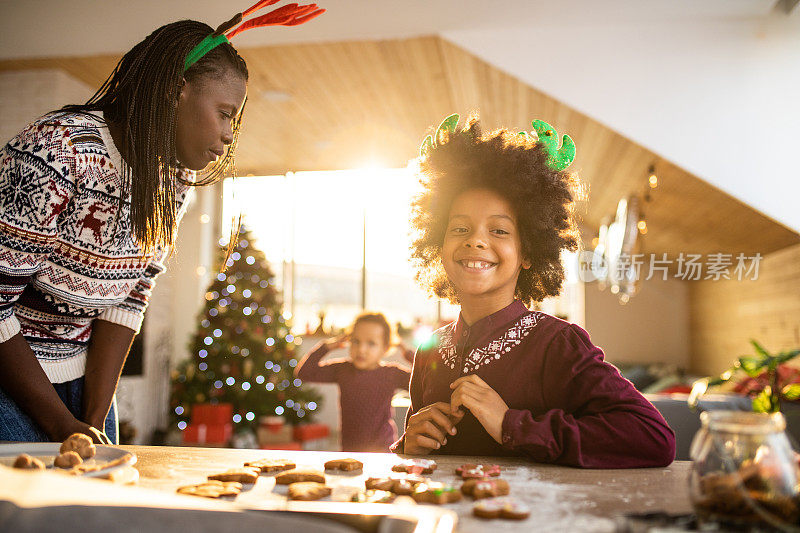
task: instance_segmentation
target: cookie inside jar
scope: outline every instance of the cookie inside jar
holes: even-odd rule
[[[797,526],[800,516],[800,470],[797,459],[785,433],[785,420],[780,413],[767,414],[738,411],[709,411],[701,414],[702,427],[693,440],[691,451],[693,463],[690,479],[690,491],[692,502],[699,519],[703,522],[748,527],[759,523],[775,527]]]

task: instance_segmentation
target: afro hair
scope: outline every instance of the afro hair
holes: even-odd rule
[[[562,250],[578,250],[579,233],[574,216],[574,199],[579,190],[577,179],[568,172],[555,170],[547,165],[548,153],[532,138],[503,129],[483,134],[478,119],[473,116],[463,129],[452,133],[442,132],[434,148],[426,152],[419,160],[419,176],[423,191],[413,200],[411,222],[414,235],[410,249],[418,283],[434,295],[458,304],[457,296],[442,267],[441,253],[451,205],[456,197],[465,191],[478,188],[491,190],[509,202],[515,214],[520,235],[522,256],[531,262],[531,268],[521,270],[514,295],[526,304],[559,294],[565,277],[561,256]]]

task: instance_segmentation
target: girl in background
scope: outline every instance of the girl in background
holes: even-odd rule
[[[300,361],[295,370],[295,374],[301,381],[338,384],[340,390],[341,442],[343,451],[386,452],[397,437],[397,428],[392,418],[391,399],[397,389],[407,389],[410,372],[398,364],[381,362],[391,347],[391,328],[382,313],[365,313],[358,316],[353,323],[348,334],[319,343]],[[330,351],[346,346],[349,340],[349,358],[320,362]]]

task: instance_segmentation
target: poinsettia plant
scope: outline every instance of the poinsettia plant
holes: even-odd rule
[[[709,387],[717,386],[735,381],[733,392],[753,396],[752,407],[755,412],[775,413],[780,411],[782,400],[794,401],[800,399],[800,369],[787,365],[789,361],[800,355],[800,349],[784,351],[776,354],[771,354],[755,340],[750,340],[757,354],[740,357],[733,366],[717,377],[700,379],[694,383],[688,400],[690,407],[695,408],[699,400]]]

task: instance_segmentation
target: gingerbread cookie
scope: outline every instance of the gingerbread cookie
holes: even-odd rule
[[[22,469],[40,470],[44,470],[45,466],[43,462],[39,459],[31,456],[27,454],[20,454],[15,460],[13,464],[13,468]]]
[[[315,482],[325,484],[325,478],[324,473],[313,469],[297,469],[297,468],[278,474],[275,478],[276,484],[289,484],[299,482]]]
[[[484,478],[478,479],[472,478],[465,481],[461,487],[461,492],[476,499],[480,499],[508,495],[510,490],[508,482],[502,479],[496,479]]]
[[[288,485],[288,498],[292,500],[297,500],[308,501],[317,500],[331,494],[332,489],[322,483],[314,482],[295,482]]]
[[[427,459],[407,459],[393,466],[392,470],[396,472],[403,472],[411,474],[430,474],[438,467],[435,461]]]
[[[232,469],[222,473],[208,476],[208,480],[212,481],[213,480],[225,482],[236,482],[248,484],[254,484],[257,480],[260,472],[257,468],[243,467],[242,468]]]
[[[82,463],[83,461],[79,454],[74,451],[67,451],[57,456],[54,460],[54,465],[55,467],[67,469],[72,468]]]
[[[500,469],[499,465],[493,464],[475,464],[467,463],[457,468],[455,473],[465,479],[489,477],[495,477],[500,475]]]
[[[91,465],[87,465],[86,463],[82,463],[75,466],[66,473],[73,475],[82,475],[89,472],[94,472],[130,462],[132,456],[128,452],[124,455],[111,461],[104,463],[98,463]]]
[[[363,469],[363,463],[355,459],[349,458],[339,459],[327,461],[324,466],[326,470],[336,470],[349,472]]]
[[[212,498],[218,498],[224,496],[236,496],[241,492],[242,484],[238,482],[226,482],[215,480],[211,480],[206,482],[181,487],[177,489],[178,493],[182,494]]]
[[[378,478],[370,477],[365,482],[365,489],[370,489],[388,491],[398,495],[411,495],[419,484],[429,481],[425,478],[414,476],[405,476],[403,477],[390,477]]]
[[[95,456],[96,452],[96,449],[91,438],[84,434],[80,433],[76,433],[69,436],[62,444],[59,451],[62,454],[69,451],[75,451],[83,459],[88,459]]]
[[[244,467],[257,468],[263,473],[270,473],[288,470],[296,468],[296,464],[292,461],[280,459],[275,460],[273,459],[261,459],[244,463]]]
[[[380,490],[368,489],[370,490],[360,491],[354,494],[351,499],[352,502],[363,503],[390,503],[394,501],[396,497],[392,492],[384,490]]]
[[[413,499],[419,503],[445,504],[460,501],[462,496],[460,491],[454,487],[444,483],[436,482],[427,482],[425,483],[420,483],[415,489],[412,495]]]
[[[511,498],[492,498],[478,501],[473,506],[473,514],[478,517],[490,519],[495,518],[501,518],[517,520],[522,520],[526,518],[530,515],[530,509],[525,505]]]

